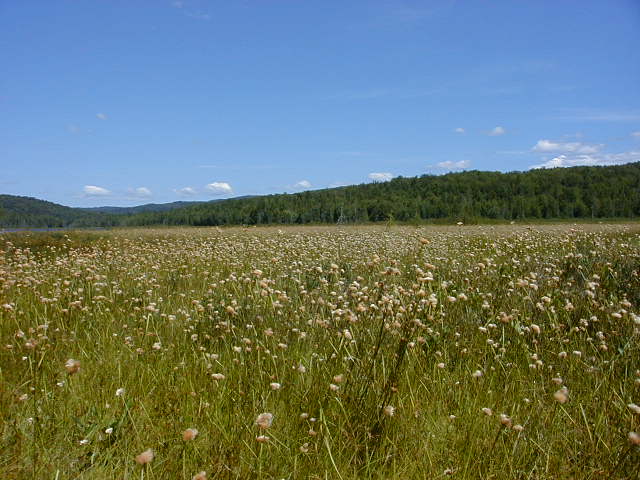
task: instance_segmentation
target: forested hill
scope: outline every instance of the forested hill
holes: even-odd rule
[[[392,219],[403,222],[415,222],[439,219],[470,222],[485,218],[503,220],[524,219],[627,218],[640,216],[640,162],[618,166],[545,169],[507,173],[474,171],[407,178],[396,178],[388,182],[365,184],[299,193],[237,198],[212,202],[202,202],[173,210],[133,213],[121,212],[117,214],[64,206],[28,197],[0,195],[0,227],[63,227],[162,225],[205,225],[347,223],[377,222]]]
[[[201,204],[165,212],[136,214],[122,219],[125,225],[149,225],[158,224],[173,225],[290,224],[385,221],[390,218],[406,222],[435,219],[445,219],[469,221],[485,218],[509,220],[516,219],[593,218],[640,217],[640,162],[618,166],[542,169],[509,173],[470,171],[437,176],[431,175],[409,178],[397,178],[388,182],[367,184],[290,194],[282,194],[229,200],[212,204]]]
[[[78,227],[111,226],[119,224],[119,219],[103,213],[87,211],[83,209],[67,207],[54,203],[29,197],[8,195],[0,195],[0,227]]]
[[[172,203],[157,204],[153,203],[130,207],[125,207],[107,206],[83,208],[83,210],[90,212],[95,212],[115,214],[121,215],[124,214],[131,214],[147,212],[155,212],[166,211],[178,208],[182,208],[203,202],[191,201],[177,201]],[[221,200],[213,200],[217,202]]]

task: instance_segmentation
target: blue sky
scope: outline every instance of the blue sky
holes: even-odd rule
[[[640,3],[636,0],[471,1],[241,0],[232,1],[4,0],[0,2],[0,192],[41,198],[71,206],[125,205],[287,192],[465,169],[512,171],[544,166],[640,162]]]

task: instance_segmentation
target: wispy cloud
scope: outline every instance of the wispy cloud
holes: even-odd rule
[[[532,150],[536,152],[551,152],[566,153],[589,154],[593,154],[598,152],[605,146],[602,144],[591,145],[589,144],[585,144],[581,142],[555,142],[547,139],[543,139],[538,141]]]
[[[463,134],[465,133],[465,129],[461,127],[459,127],[454,129],[454,132],[459,134]]]
[[[197,195],[198,192],[193,187],[187,186],[188,187],[183,187],[178,189],[174,189],[174,192],[179,195],[185,197],[191,197]]]
[[[207,184],[205,187],[205,190],[214,195],[223,195],[232,194],[233,190],[230,184],[226,182],[216,182],[218,181]]]
[[[496,126],[489,132],[488,133],[489,136],[500,136],[506,134],[506,130],[504,127],[500,126]]]
[[[67,126],[67,131],[72,134],[77,134],[81,133],[81,128],[78,126],[74,124],[71,124]]]
[[[373,181],[376,182],[382,182],[391,180],[394,176],[392,173],[388,172],[373,172],[368,174],[368,178]]]
[[[631,136],[636,138],[640,138],[640,131],[636,131],[631,133]]]
[[[312,184],[307,180],[300,180],[300,181],[294,184],[294,188],[299,189],[308,189],[312,187]]]
[[[446,161],[440,162],[434,165],[429,165],[427,170],[434,170],[438,171],[447,172],[463,170],[467,169],[471,166],[471,162],[468,160],[463,160],[459,161]]]
[[[106,114],[102,113],[97,113],[96,116],[98,119],[103,120],[107,120],[108,118],[108,116]]]
[[[185,10],[186,2],[179,0],[171,2],[171,6],[182,11],[183,15],[187,17],[193,18],[199,20],[209,21],[211,19],[211,15],[207,13],[201,11],[193,10]]]
[[[135,198],[149,198],[152,196],[152,192],[149,188],[142,186],[143,187],[131,188],[126,191],[129,195]]]
[[[86,197],[103,197],[111,195],[111,191],[105,188],[99,186],[91,185],[85,185],[83,188],[83,195]]]
[[[640,151],[630,151],[626,152],[604,154],[600,153],[596,154],[586,154],[568,155],[562,154],[540,164],[532,165],[530,169],[547,168],[553,168],[579,166],[597,166],[616,165],[640,161]]]
[[[196,19],[200,20],[209,21],[212,17],[208,14],[200,12],[185,12],[185,16]]]

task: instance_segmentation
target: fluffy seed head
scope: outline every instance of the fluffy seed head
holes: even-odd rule
[[[267,413],[261,413],[257,418],[255,422],[255,423],[259,428],[263,429],[267,429],[271,427],[273,420],[273,414],[271,413],[265,412]]]
[[[152,449],[148,449],[141,453],[135,457],[135,461],[140,465],[144,465],[150,463],[154,458],[154,453]]]
[[[72,375],[79,372],[80,370],[80,361],[71,358],[66,361],[65,366],[66,371],[67,370],[68,374]]]
[[[190,441],[195,439],[199,433],[197,429],[193,428],[188,428],[183,432],[182,436],[184,441]]]
[[[561,389],[555,392],[553,396],[555,400],[562,404],[566,403],[568,399],[568,390],[566,387],[562,387]]]

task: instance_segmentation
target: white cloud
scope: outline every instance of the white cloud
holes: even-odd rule
[[[67,126],[67,130],[71,133],[73,134],[77,134],[81,132],[81,128],[76,125],[71,124]]]
[[[174,192],[181,196],[193,196],[197,195],[197,191],[194,188],[190,187],[185,187],[178,189],[174,189]]]
[[[437,168],[450,171],[458,170],[462,170],[468,168],[471,164],[471,162],[467,160],[464,160],[455,162],[451,161],[445,161],[437,163],[436,166]]]
[[[373,172],[368,174],[368,177],[370,180],[383,182],[391,180],[394,176],[392,173],[388,172]]]
[[[636,131],[631,133],[631,136],[636,138],[640,138],[640,131]]]
[[[488,134],[488,135],[493,136],[497,136],[504,135],[506,132],[505,128],[501,126],[497,126],[491,130]]]
[[[98,119],[103,120],[107,120],[107,115],[103,113],[97,113],[96,116]]]
[[[311,188],[312,186],[312,184],[307,180],[301,180],[294,185],[294,188],[307,189]]]
[[[129,194],[130,194],[136,197],[143,198],[148,198],[152,196],[152,194],[151,190],[146,187],[136,187],[138,188],[128,190]]]
[[[91,185],[85,185],[83,188],[83,192],[85,196],[90,197],[102,197],[110,195],[112,192],[107,189],[102,187]]]
[[[217,195],[233,194],[233,190],[230,184],[226,182],[213,182],[206,185],[205,189],[211,193]]]
[[[349,185],[348,183],[341,181],[335,181],[328,185],[328,188],[335,188],[347,186]]]
[[[182,1],[174,1],[173,3],[172,1],[172,6],[179,9],[184,7],[184,2]]]
[[[463,134],[465,133],[465,129],[460,127],[456,128],[454,130],[455,133]]]
[[[634,162],[640,162],[640,151],[631,151],[612,154],[588,154],[568,155],[562,154],[540,164],[531,166],[532,169],[543,168],[553,168],[579,166],[597,166],[616,165]]]
[[[549,152],[585,154],[594,154],[600,151],[604,145],[600,144],[596,145],[590,145],[579,142],[555,142],[543,139],[537,142],[532,151],[541,152]]]

